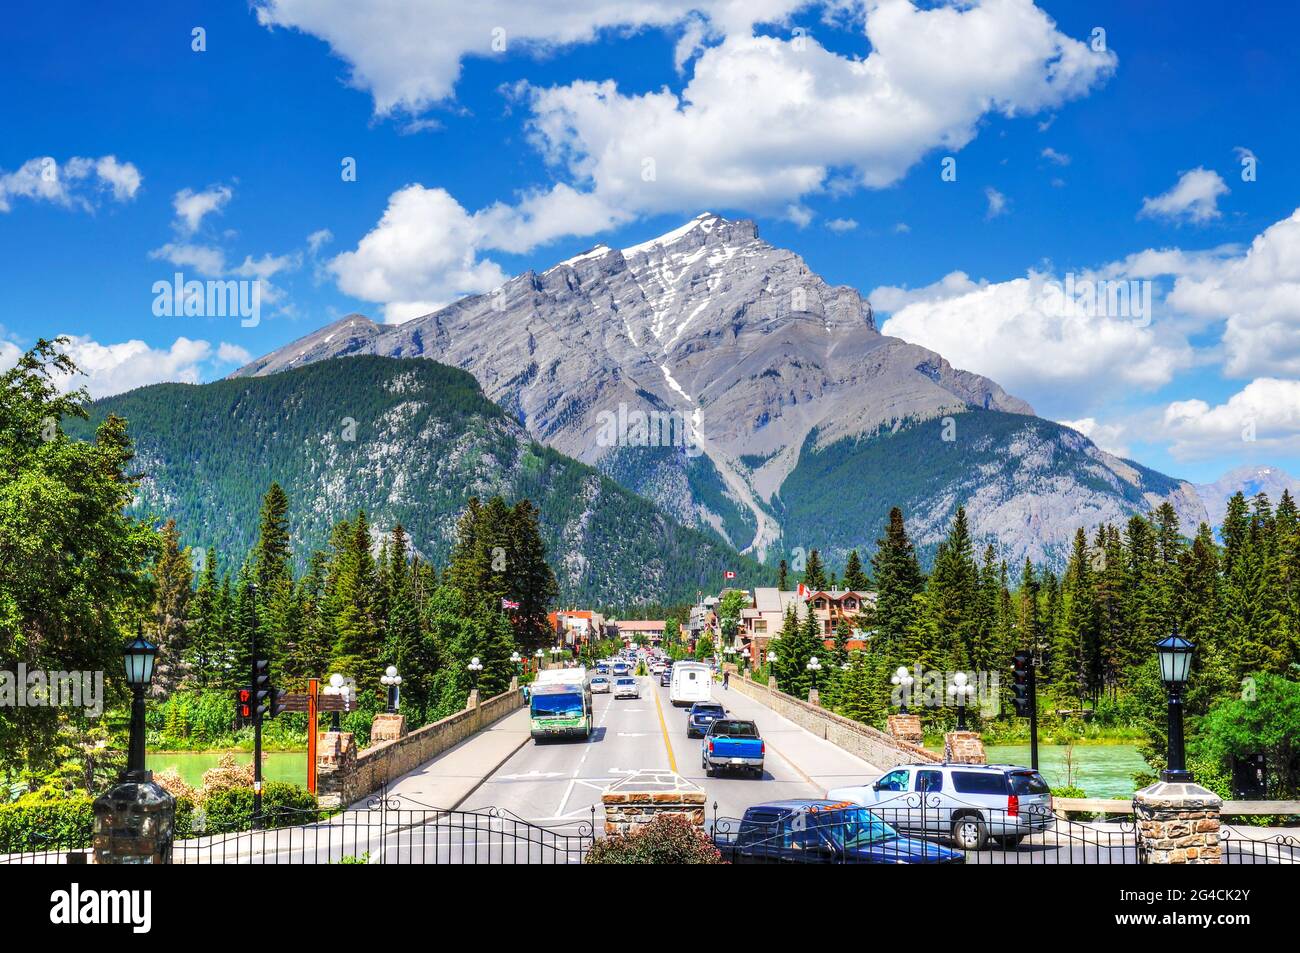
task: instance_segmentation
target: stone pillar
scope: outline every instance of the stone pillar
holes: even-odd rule
[[[467,697],[466,710],[475,709],[479,707],[479,693],[477,688],[473,688]]]
[[[519,680],[517,674],[516,676],[512,676],[509,688],[509,692],[517,692],[519,689]]]
[[[887,718],[887,729],[889,734],[898,740],[917,745],[921,745],[924,740],[924,735],[918,714],[890,714]]]
[[[944,760],[948,762],[964,764],[987,764],[987,758],[981,736],[976,732],[963,730],[945,733]]]
[[[405,736],[407,732],[404,716],[398,713],[381,712],[375,715],[372,724],[370,739],[370,746],[383,742],[395,740]]]
[[[776,677],[769,674],[767,684],[768,689],[774,692],[779,690]]]
[[[694,825],[703,827],[707,793],[698,785],[670,771],[642,770],[629,775],[610,786],[602,795],[602,804],[605,816],[604,832],[608,835],[621,835],[650,822],[658,814],[673,814],[685,817]]]
[[[122,781],[94,801],[93,853],[96,864],[170,864],[174,834],[175,800],[166,790],[153,781],[149,772],[144,772],[141,780]]]
[[[809,704],[820,707],[820,699],[819,690],[815,688],[809,689],[808,698]]]
[[[1218,864],[1222,862],[1219,842],[1222,801],[1216,794],[1194,783],[1158,782],[1137,792],[1133,799],[1139,862],[1147,864]]]
[[[317,790],[319,803],[323,807],[339,807],[350,803],[348,799],[347,783],[356,766],[356,748],[352,732],[324,732],[319,735],[317,750]]]

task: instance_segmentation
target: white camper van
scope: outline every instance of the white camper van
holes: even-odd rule
[[[670,701],[675,706],[688,706],[698,702],[711,700],[712,673],[708,665],[697,662],[677,662],[673,665],[670,689]]]

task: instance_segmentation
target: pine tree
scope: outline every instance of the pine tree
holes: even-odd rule
[[[781,591],[788,591],[789,587],[788,582],[788,565],[784,558],[780,560],[778,568],[778,589]]]
[[[340,552],[335,553],[329,610],[335,634],[331,663],[340,673],[354,677],[362,690],[376,692],[380,690],[379,679],[383,672],[382,645],[379,628],[373,615],[373,597],[376,586],[375,564],[370,549],[369,526],[364,512],[359,512],[351,527],[351,535]]]
[[[844,574],[844,582],[846,589],[856,591],[867,591],[870,586],[870,581],[864,572],[858,552],[855,548],[848,554]]]
[[[828,584],[825,572],[818,549],[813,549],[808,553],[803,580],[804,584],[812,591],[825,590]]]
[[[220,605],[220,585],[218,581],[215,550],[210,548],[206,551],[199,583],[190,602],[190,637],[185,653],[185,658],[190,681],[201,690],[221,681],[217,668],[222,648],[222,630],[225,622],[219,617]]]
[[[518,602],[519,608],[511,613],[516,639],[522,650],[531,651],[546,644],[550,638],[548,615],[558,593],[558,585],[549,563],[540,527],[540,513],[527,499],[516,502],[510,515],[510,526],[513,543],[513,558],[511,562],[510,594],[513,601]]]
[[[893,661],[906,633],[912,631],[917,617],[917,596],[923,591],[924,579],[913,545],[907,535],[901,510],[896,507],[891,509],[884,537],[877,542],[877,551],[872,561],[878,592],[876,607],[876,628],[882,651]]]
[[[190,628],[188,613],[192,582],[191,551],[180,547],[180,536],[174,519],[168,519],[162,530],[162,548],[152,572],[155,588],[153,611],[153,632],[158,648],[154,677],[149,691],[155,697],[166,697],[178,689],[188,670],[186,659],[189,653],[188,636]]]
[[[933,568],[927,583],[924,604],[928,617],[922,623],[928,644],[919,646],[921,662],[942,669],[969,669],[975,648],[979,571],[975,561],[964,508],[959,506],[947,537],[937,550]]]
[[[1081,708],[1086,697],[1095,699],[1093,677],[1096,667],[1098,624],[1092,565],[1092,556],[1084,529],[1079,528],[1076,532],[1064,580],[1062,597],[1063,605],[1061,623],[1055,634],[1052,677],[1060,694],[1077,698]]]

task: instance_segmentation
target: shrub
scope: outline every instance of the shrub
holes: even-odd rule
[[[284,782],[271,781],[264,783],[262,805],[265,828],[286,827],[316,822],[322,818],[315,796],[298,786]],[[253,808],[253,792],[251,787],[232,787],[208,793],[202,805],[205,816],[204,834],[230,833],[250,829]]]
[[[630,833],[606,838],[597,841],[586,855],[584,862],[591,864],[722,864],[720,852],[716,849],[702,830],[680,815],[659,814],[652,821]]]
[[[215,794],[237,788],[247,788],[251,790],[254,778],[254,772],[252,762],[243,765],[237,764],[233,755],[228,753],[221,756],[216,767],[210,769],[204,773],[202,783],[203,798],[208,798]]]
[[[153,780],[177,800],[186,799],[194,803],[198,798],[197,793],[181,776],[175,767],[153,773]]]
[[[93,800],[87,796],[53,800],[21,800],[15,803],[0,805],[0,853],[11,853],[60,849],[82,849],[90,846],[93,832]]]

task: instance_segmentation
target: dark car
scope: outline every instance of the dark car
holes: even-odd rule
[[[723,706],[715,702],[696,702],[689,710],[687,718],[687,732],[688,738],[702,738],[708,731],[713,722],[726,716],[726,711]]]
[[[672,665],[670,662],[659,676],[661,687],[668,687],[671,685],[672,673]]]
[[[965,862],[965,855],[932,842],[906,837],[871,812],[850,802],[815,799],[798,799],[772,802],[749,807],[740,821],[721,819],[714,824],[713,841],[725,859],[733,863],[802,864],[960,864]]]

